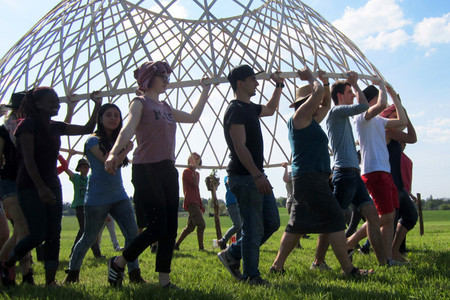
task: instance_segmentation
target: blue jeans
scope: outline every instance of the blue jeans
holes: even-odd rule
[[[44,258],[46,270],[54,270],[58,268],[59,264],[60,239],[62,212],[62,195],[61,186],[56,187],[49,187],[52,191],[56,198],[56,204],[44,204],[39,197],[37,189],[33,188],[21,189],[18,190],[18,199],[29,228],[29,234],[24,238],[18,242],[13,251],[13,256],[16,255],[21,258],[34,248],[44,242]]]
[[[243,279],[252,279],[260,275],[259,268],[259,251],[262,244],[269,239],[272,234],[277,231],[280,225],[280,220],[275,198],[273,194],[267,195],[259,193],[255,185],[254,178],[250,175],[237,176],[233,175],[229,177],[229,183],[230,189],[236,197],[240,212],[242,224],[242,238],[240,239],[229,248],[228,253],[236,259],[243,258]]]
[[[232,221],[233,225],[229,228],[225,234],[222,239],[225,243],[235,234],[236,234],[236,240],[239,240],[241,237],[241,227],[242,227],[239,209],[237,204],[228,204],[227,209],[228,213]]]
[[[85,225],[84,232],[81,238],[77,243],[74,248],[69,265],[69,270],[80,270],[84,258],[88,250],[96,241],[100,231],[103,227],[108,214],[109,212],[118,224],[125,238],[125,246],[128,246],[138,234],[138,230],[135,219],[133,210],[129,199],[125,199],[105,205],[93,206],[87,205],[84,207],[85,213]],[[139,268],[138,259],[128,263],[128,272]]]

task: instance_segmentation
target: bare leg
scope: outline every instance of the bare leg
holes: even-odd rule
[[[367,222],[365,222],[361,227],[361,228],[356,231],[353,235],[348,238],[347,243],[347,249],[352,249],[355,247],[357,243],[367,236],[368,226]],[[378,226],[378,230],[380,230],[379,228]]]
[[[378,261],[380,265],[386,265],[388,257],[386,255],[385,249],[384,247],[380,229],[379,217],[375,206],[371,205],[366,205],[361,208],[361,212],[366,219],[367,220],[366,225],[367,231],[367,235],[373,248]]]
[[[272,265],[272,267],[276,270],[282,270],[284,267],[285,262],[287,258],[292,251],[296,246],[299,240],[302,235],[300,234],[296,234],[284,232],[282,238],[281,237],[280,247],[275,260]]]
[[[335,255],[339,262],[343,271],[346,273],[350,273],[353,269],[353,265],[348,256],[346,240],[345,233],[346,232],[342,230],[342,231],[331,233],[329,235],[329,241],[335,254]]]
[[[0,259],[5,260],[15,246],[15,244],[29,234],[27,222],[23,214],[18,201],[17,196],[12,196],[4,199],[3,202],[8,213],[14,221],[14,228],[12,236],[8,240],[4,245],[0,253]],[[22,274],[26,274],[29,272],[31,260],[30,257],[30,253],[27,253],[21,261],[20,265]]]
[[[315,265],[319,265],[326,261],[325,260],[326,253],[330,244],[330,234],[326,233],[324,233],[319,235],[317,244],[316,249],[316,251],[314,263]]]
[[[400,252],[400,247],[407,234],[408,230],[399,223],[398,222],[397,227],[397,228],[392,247],[392,258],[403,262],[407,261],[407,260]]]
[[[385,253],[388,258],[392,257],[392,245],[394,233],[394,224],[395,212],[394,212],[380,216],[380,222],[381,234],[385,251]]]

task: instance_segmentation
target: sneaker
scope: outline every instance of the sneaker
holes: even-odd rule
[[[115,260],[117,259],[117,255],[108,260],[108,282],[113,286],[121,286],[122,284],[124,273],[124,268],[120,268],[120,267],[116,265]]]
[[[246,282],[250,285],[260,286],[264,286],[269,287],[270,285],[270,283],[265,280],[260,277],[262,276],[258,276],[252,279],[248,279]]]
[[[388,258],[387,267],[399,266],[403,266],[411,264],[408,262],[410,261],[405,261],[403,262],[392,258]]]
[[[353,267],[352,271],[348,273],[344,273],[345,276],[354,277],[366,276],[372,274],[373,274],[373,270],[368,270],[360,269],[356,267]]]
[[[114,249],[115,252],[122,252],[124,249],[124,247],[116,246]]]
[[[323,262],[319,264],[316,264],[313,262],[310,268],[312,270],[329,271],[333,269],[327,265],[326,262]]]
[[[15,281],[15,266],[9,267],[5,266],[4,262],[3,264],[2,262],[0,265],[0,273],[1,281],[3,286],[13,286],[16,284]]]
[[[242,274],[240,271],[240,262],[239,260],[237,261],[230,258],[225,249],[217,254],[219,259],[222,263],[227,269],[234,278],[238,280],[242,280]]]
[[[220,240],[217,240],[217,243],[221,250],[223,250],[227,249],[227,246],[226,241],[225,243],[222,239],[218,239]]]

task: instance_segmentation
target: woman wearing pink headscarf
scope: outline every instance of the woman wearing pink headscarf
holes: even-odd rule
[[[118,159],[118,155],[135,134],[137,145],[133,155],[132,180],[135,189],[134,198],[136,209],[144,212],[146,216],[147,226],[123,252],[121,256],[111,258],[108,263],[108,280],[113,286],[121,285],[124,267],[128,262],[133,261],[151,244],[158,241],[155,271],[159,273],[159,284],[165,288],[177,288],[170,281],[169,275],[177,231],[179,193],[178,172],[175,167],[175,143],[176,123],[194,123],[198,121],[208,98],[210,86],[201,81],[202,92],[198,102],[190,113],[184,112],[171,107],[166,101],[160,101],[160,97],[166,90],[172,69],[166,62],[145,62],[133,73],[139,86],[138,90],[139,96],[133,99],[130,105],[129,119],[122,129],[105,163],[106,172],[114,173],[116,169],[121,163]]]

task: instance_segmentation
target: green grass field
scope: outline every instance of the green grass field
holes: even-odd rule
[[[411,265],[391,268],[378,267],[374,253],[366,256],[357,253],[354,257],[354,264],[361,268],[375,268],[375,274],[367,278],[357,279],[343,278],[337,261],[330,249],[327,255],[327,262],[334,270],[330,272],[309,271],[314,254],[317,235],[313,235],[307,240],[301,239],[303,249],[295,249],[285,265],[287,272],[284,276],[269,276],[268,270],[277,253],[280,239],[288,218],[285,208],[280,210],[282,227],[261,247],[260,269],[263,277],[271,283],[271,287],[252,287],[235,281],[217,259],[218,248],[212,248],[212,240],[216,237],[213,218],[205,217],[207,224],[205,235],[206,252],[199,252],[195,233],[188,236],[174,256],[171,277],[172,281],[183,290],[169,291],[160,289],[157,284],[158,278],[154,270],[155,255],[148,250],[140,257],[140,264],[143,277],[150,282],[144,285],[132,285],[126,279],[122,288],[111,288],[107,282],[107,259],[94,259],[91,250],[86,256],[80,275],[80,284],[49,288],[44,286],[44,271],[41,261],[34,264],[36,286],[18,286],[11,288],[0,287],[0,299],[450,299],[450,247],[450,211],[424,211],[425,227],[425,234],[420,237],[418,225],[408,234],[407,245]],[[62,224],[63,230],[61,239],[60,268],[56,278],[61,283],[65,276],[64,271],[68,265],[68,257],[77,229],[76,217],[65,217]],[[112,247],[107,230],[103,232],[102,251],[108,258],[116,254]],[[231,224],[229,217],[222,217],[221,221],[223,233]],[[179,234],[186,223],[186,217],[179,217]],[[120,230],[116,227],[121,246],[124,242]],[[21,275],[17,275],[17,282],[21,282]]]

